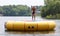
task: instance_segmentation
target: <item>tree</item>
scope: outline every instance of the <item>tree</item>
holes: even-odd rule
[[[57,1],[56,0],[49,2],[45,7],[44,5],[42,9],[41,10],[41,14],[42,12],[41,16],[42,14],[44,18],[45,17],[49,15],[53,15],[51,16],[58,14],[60,14],[60,1]]]

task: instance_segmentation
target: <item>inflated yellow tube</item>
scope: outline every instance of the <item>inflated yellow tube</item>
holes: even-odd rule
[[[54,30],[54,29],[56,26],[55,22],[51,21],[47,22],[39,22],[38,25],[38,30]]]
[[[35,22],[26,22],[14,21],[9,21],[5,23],[5,28],[8,30],[12,30],[21,31],[19,30],[26,31],[33,31],[31,30],[35,31],[39,31],[44,30],[42,31],[49,30],[54,30],[55,26],[56,28],[56,23],[53,21],[47,21]]]

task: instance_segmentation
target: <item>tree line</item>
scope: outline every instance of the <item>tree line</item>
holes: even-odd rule
[[[31,14],[30,7],[29,7],[25,5],[10,5],[6,6],[0,6],[0,14],[2,14],[4,16],[30,16]]]

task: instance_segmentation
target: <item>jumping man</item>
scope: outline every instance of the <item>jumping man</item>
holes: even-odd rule
[[[35,10],[36,10],[35,6],[32,6],[32,20],[35,20],[35,12],[36,14]]]

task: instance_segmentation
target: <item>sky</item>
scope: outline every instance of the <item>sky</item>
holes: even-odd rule
[[[33,6],[37,6],[35,5],[40,6],[40,5],[43,6],[44,4],[44,0],[0,0],[0,6],[9,5],[22,5]]]

